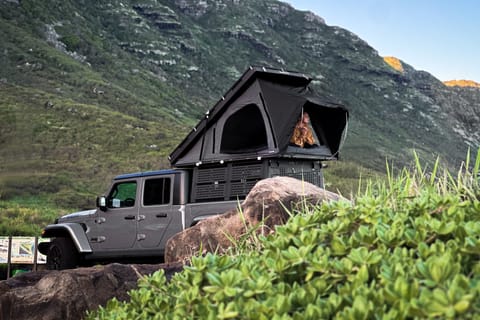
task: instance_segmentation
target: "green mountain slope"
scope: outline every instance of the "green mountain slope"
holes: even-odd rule
[[[351,113],[350,131],[343,151],[343,158],[349,164],[331,171],[354,181],[348,172],[363,167],[383,171],[386,157],[401,166],[410,161],[412,148],[428,159],[439,154],[445,162],[456,168],[465,155],[468,147],[478,148],[480,140],[478,129],[480,88],[449,88],[427,73],[415,70],[403,62],[401,71],[390,66],[365,42],[347,30],[326,25],[321,18],[309,12],[298,11],[285,3],[274,0],[255,1],[251,0],[125,0],[121,1],[65,0],[60,1],[0,0],[0,199],[46,193],[73,206],[82,205],[105,187],[111,176],[122,172],[169,167],[167,156],[202,116],[238,78],[249,65],[262,65],[304,72],[315,77],[314,86],[316,90],[346,104]]]

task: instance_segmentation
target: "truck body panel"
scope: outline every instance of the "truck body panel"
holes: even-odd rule
[[[81,225],[77,223],[61,223],[59,224],[53,224],[46,227],[42,235],[44,237],[55,237],[61,235],[70,237],[73,241],[79,253],[88,253],[92,252],[89,242]],[[46,252],[42,252],[40,253],[46,254]]]

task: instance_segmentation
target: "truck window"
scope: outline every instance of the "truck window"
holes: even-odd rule
[[[144,192],[143,204],[146,206],[161,205],[170,203],[171,185],[171,178],[157,178],[155,179],[149,179],[145,181]]]
[[[137,184],[135,181],[125,182],[116,184],[112,189],[108,197],[107,206],[110,208],[114,208],[133,207],[135,204]]]

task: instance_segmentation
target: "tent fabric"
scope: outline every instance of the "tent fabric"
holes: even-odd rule
[[[205,116],[196,127],[172,153],[169,158],[173,166],[182,167],[219,162],[243,160],[258,158],[299,158],[324,160],[337,159],[343,133],[348,122],[348,112],[344,106],[326,99],[315,93],[308,85],[312,79],[300,73],[288,72],[251,66],[225,95]],[[291,145],[290,140],[297,121],[302,116],[302,112],[309,112],[311,125],[317,139],[315,146],[308,148],[301,148]]]
[[[265,124],[264,120],[258,106],[255,104],[249,104],[231,115],[226,121],[222,132],[222,136],[220,144],[220,153],[231,153],[260,151],[268,147],[268,143]]]
[[[306,89],[303,87],[291,87],[279,85],[268,81],[259,80],[267,111],[270,116],[272,124],[272,128],[277,141],[278,146],[283,149],[287,146],[297,121],[301,117],[302,107],[305,102],[305,98],[302,97],[302,92]]]

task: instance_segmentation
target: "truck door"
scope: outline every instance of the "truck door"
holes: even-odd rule
[[[139,206],[137,196],[139,187],[136,180],[116,182],[112,187],[107,198],[107,211],[97,210],[97,215],[94,221],[87,231],[87,237],[93,249],[100,252],[104,249],[128,249],[133,247],[135,243],[137,231],[137,216]]]
[[[174,175],[167,175],[159,177],[144,178],[143,183],[143,196],[142,203],[139,210],[138,233],[137,238],[139,246],[143,248],[153,248],[160,247],[162,250],[167,239],[164,237],[172,231],[178,232],[182,230],[181,219],[181,214],[178,212],[172,212],[172,207]]]

